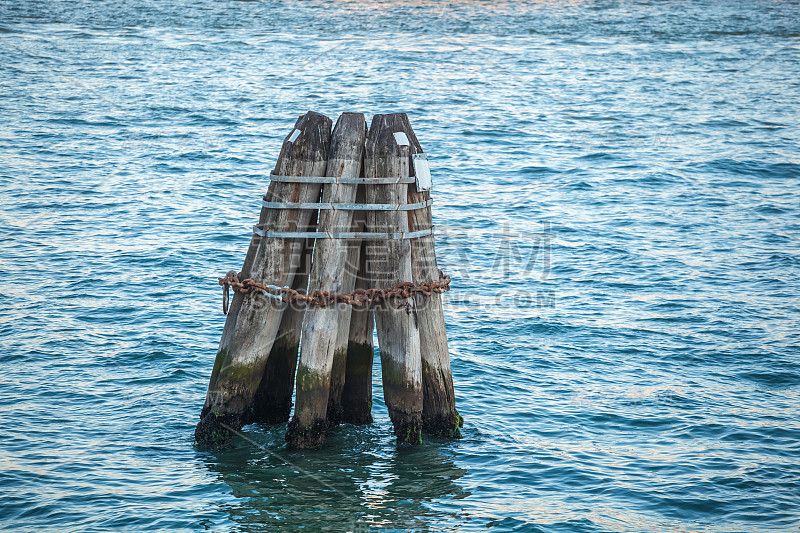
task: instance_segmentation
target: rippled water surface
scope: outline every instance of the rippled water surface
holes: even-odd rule
[[[800,169],[799,96],[800,8],[796,2],[691,2],[265,1],[40,1],[0,2],[0,444],[0,531],[532,531],[536,532],[663,531],[797,531],[800,526]],[[440,263],[455,281],[444,301],[458,405],[466,420],[463,440],[396,447],[376,371],[374,425],[338,427],[320,451],[298,453],[284,448],[284,427],[249,426],[229,450],[199,451],[191,443],[223,324],[217,275],[240,267],[279,146],[299,115],[310,109],[327,114],[407,112],[433,166]]]

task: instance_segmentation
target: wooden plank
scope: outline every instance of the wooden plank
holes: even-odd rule
[[[290,446],[301,448],[321,447],[328,427],[327,413],[331,382],[331,377],[340,311],[336,306],[324,307],[311,306],[306,311],[302,331],[302,341],[296,380],[296,405],[294,415],[287,429],[286,439]],[[333,131],[327,168],[327,176],[358,177],[361,173],[366,124],[363,114],[353,113],[343,113],[340,117]],[[343,286],[343,273],[347,257],[347,242],[335,239],[327,239],[316,242],[309,286],[309,291],[324,290],[333,293],[347,292]],[[351,228],[354,213],[349,210],[333,210],[320,212],[319,231],[336,231]],[[344,184],[326,184],[323,190],[323,202],[351,203],[355,201],[357,186]]]
[[[442,295],[435,293],[428,297],[420,294],[416,295],[420,336],[424,398],[422,419],[424,432],[442,437],[457,438],[461,436],[460,428],[463,424],[463,420],[456,409],[453,383],[442,303]],[[411,249],[414,283],[437,280],[439,275],[434,246],[433,235],[411,240]],[[426,228],[432,226],[432,214],[429,208],[408,213],[410,229]],[[406,115],[402,116],[410,142],[412,155],[422,153],[422,149]],[[413,186],[409,186],[408,195],[408,202],[420,202],[430,198],[430,190],[419,190]]]
[[[223,445],[247,420],[248,412],[263,375],[273,343],[282,320],[285,305],[273,299],[257,294],[244,295],[235,293],[221,339],[200,421],[195,432],[195,440],[199,445],[212,446]],[[283,175],[323,176],[325,172],[330,144],[330,118],[310,111],[299,118],[295,126],[294,139],[286,138],[273,173]],[[300,240],[286,242],[282,239],[254,237],[242,271],[242,276],[251,278],[260,283],[284,286],[292,284],[302,246]],[[295,231],[308,225],[313,212],[307,210],[262,210],[260,224],[269,231]],[[320,185],[271,182],[266,199],[274,201],[313,202],[319,199]]]
[[[398,442],[421,443],[421,431],[423,402],[419,331],[415,299],[388,300],[373,306],[381,358],[384,395]],[[408,177],[410,158],[409,147],[398,143],[396,133],[403,133],[407,126],[400,114],[374,116],[365,151],[365,176]],[[372,287],[389,287],[401,281],[412,281],[411,244],[406,240],[373,241],[367,246],[368,272]],[[407,212],[368,212],[367,219],[368,230],[386,232],[409,232]],[[366,201],[370,203],[398,203],[407,201],[408,184],[367,186]]]

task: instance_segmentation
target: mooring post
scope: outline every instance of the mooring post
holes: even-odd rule
[[[340,305],[337,332],[331,376],[331,380],[327,416],[329,427],[344,422],[343,392],[345,385],[350,325],[353,308],[348,305]],[[356,283],[360,262],[362,239],[348,239],[346,243],[347,249],[346,264],[341,274],[343,279],[343,291],[348,292],[356,288]],[[351,227],[351,232],[364,232],[366,228],[366,212],[362,210],[356,210],[353,214],[353,219]],[[365,185],[358,185],[356,196],[356,204],[365,204]],[[365,285],[358,288],[367,288]]]
[[[441,294],[434,292],[430,296],[416,295],[420,334],[420,345],[422,365],[422,376],[424,396],[422,419],[424,432],[442,437],[457,438],[461,437],[460,428],[463,424],[463,420],[456,409],[453,381],[449,356]],[[439,279],[439,271],[435,254],[434,237],[430,235],[411,240],[411,252],[414,283],[429,282]],[[432,227],[432,217],[431,206],[409,212],[409,224],[412,231]],[[403,119],[410,142],[412,155],[423,153],[420,143],[414,133],[407,116],[403,113]],[[408,190],[408,203],[415,203],[429,200],[431,195],[429,190],[420,190],[412,184]]]
[[[370,424],[373,420],[371,413],[372,405],[372,365],[374,356],[373,339],[374,323],[373,310],[367,305],[354,307],[345,311],[350,313],[345,337],[346,349],[346,363],[344,384],[341,401],[343,422],[355,424]],[[353,258],[353,263],[358,268],[355,286],[358,289],[369,289],[369,280],[366,274],[366,249],[367,241],[363,241],[355,251],[358,259]]]
[[[309,306],[305,314],[302,331],[302,342],[296,380],[296,405],[294,415],[287,429],[286,439],[291,446],[302,448],[319,447],[323,442],[328,425],[327,416],[331,375],[340,313],[338,307]],[[365,115],[357,113],[344,113],[340,117],[332,133],[326,176],[342,178],[355,178],[360,176],[366,127]],[[343,293],[343,277],[347,256],[347,242],[341,239],[323,238],[316,241],[309,285],[309,291],[323,290],[332,293]],[[349,209],[321,210],[318,232],[349,231],[354,213]],[[357,186],[351,184],[329,183],[323,189],[323,203],[338,203],[351,204],[355,201]]]
[[[373,307],[381,359],[384,395],[398,442],[421,443],[421,435],[423,398],[418,321],[415,298],[385,299]],[[374,115],[365,151],[365,176],[407,178],[409,174],[410,152],[405,123],[401,114]],[[410,282],[412,277],[410,240],[405,239],[374,240],[367,247],[368,272],[372,287],[389,287],[401,282]],[[407,233],[409,229],[407,212],[397,211],[369,211],[367,217],[367,228],[372,232]],[[366,191],[367,203],[404,204],[407,200],[407,184],[398,183],[393,185],[368,185]]]
[[[251,415],[248,422],[258,422],[268,424],[276,424],[290,421],[296,367],[298,358],[302,326],[306,304],[302,302],[292,302],[285,308],[279,329],[269,355],[261,381],[256,391],[251,409]],[[303,294],[307,292],[314,244],[314,239],[303,239],[300,259],[291,288]],[[306,228],[298,228],[298,231],[314,231],[316,227],[316,213],[312,212],[310,225]]]
[[[281,321],[286,304],[276,298],[257,293],[244,294],[235,292],[223,331],[200,421],[195,431],[195,441],[200,445],[223,445],[245,423],[256,391],[264,374],[267,361]],[[273,231],[296,231],[308,226],[313,211],[298,209],[268,209],[262,213],[260,229],[265,235],[254,244],[255,252],[244,262],[250,272],[242,272],[242,276],[251,278],[256,282],[283,287],[292,284],[301,249],[301,239],[287,240],[269,235]],[[284,142],[274,173],[278,175],[303,176],[324,176],[330,144],[331,119],[310,111],[298,120],[293,131]],[[274,201],[306,203],[319,201],[320,184],[272,182],[267,195]]]

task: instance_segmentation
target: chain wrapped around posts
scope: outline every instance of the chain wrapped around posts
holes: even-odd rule
[[[451,278],[439,269],[439,279],[429,282],[421,282],[416,284],[409,282],[401,282],[389,288],[358,289],[342,294],[333,294],[328,291],[318,290],[306,295],[288,287],[281,288],[258,283],[249,278],[240,281],[238,275],[235,271],[230,271],[223,277],[218,279],[219,285],[223,287],[223,313],[227,314],[229,307],[229,292],[231,288],[236,292],[247,294],[256,291],[261,291],[277,297],[281,297],[284,302],[295,303],[300,302],[321,307],[326,307],[339,304],[357,306],[374,303],[385,299],[396,298],[407,299],[418,293],[428,296],[434,293],[443,293],[450,289]]]

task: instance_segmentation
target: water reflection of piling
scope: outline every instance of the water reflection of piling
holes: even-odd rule
[[[200,445],[221,445],[247,422],[280,423],[290,419],[292,386],[296,387],[296,406],[285,436],[290,445],[300,448],[320,447],[330,427],[343,422],[362,424],[371,422],[372,331],[377,329],[385,398],[398,442],[420,443],[424,433],[459,438],[461,419],[456,411],[441,296],[450,283],[436,265],[431,211],[430,176],[426,158],[405,114],[375,115],[368,131],[363,114],[343,113],[332,132],[329,118],[310,112],[300,118],[284,142],[241,273],[231,272],[219,281],[227,291],[232,288],[234,293],[195,438]]]
[[[253,441],[264,442],[264,447],[249,442],[233,449],[215,451],[204,455],[204,467],[220,481],[231,487],[232,497],[219,506],[242,531],[307,531],[323,532],[400,530],[429,531],[455,530],[465,522],[456,502],[470,495],[458,482],[468,471],[455,464],[453,454],[439,446],[401,447],[389,452],[385,437],[378,432],[349,427],[330,435],[330,449],[311,454],[279,449],[283,438],[276,428],[263,431],[246,431]]]

